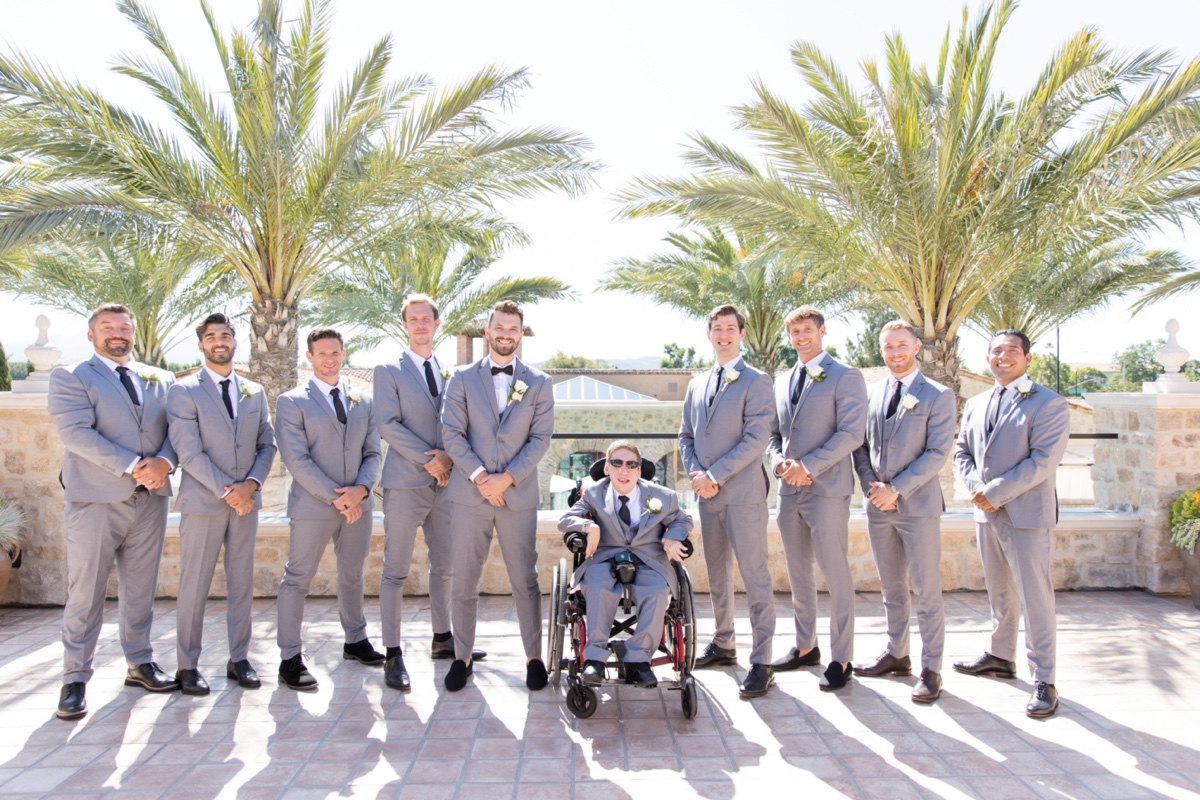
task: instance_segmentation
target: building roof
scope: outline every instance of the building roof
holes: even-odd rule
[[[585,376],[578,376],[568,380],[554,383],[554,398],[556,402],[572,400],[581,401],[624,401],[639,402],[656,401],[656,398],[635,392]]]

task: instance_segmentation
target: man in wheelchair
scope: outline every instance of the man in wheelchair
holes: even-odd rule
[[[602,683],[609,651],[609,637],[616,615],[624,584],[629,584],[637,616],[635,632],[625,643],[625,665],[626,683],[646,688],[658,686],[649,662],[662,639],[663,621],[672,593],[678,591],[677,579],[668,559],[682,561],[688,549],[686,540],[694,524],[690,516],[680,509],[675,491],[642,479],[642,460],[637,446],[629,440],[615,440],[607,448],[603,479],[584,489],[581,498],[560,518],[559,527],[570,550],[586,554],[573,579],[582,588],[586,602],[588,635],[584,650],[583,683],[594,686]]]

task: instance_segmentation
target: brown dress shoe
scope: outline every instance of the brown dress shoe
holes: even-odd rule
[[[955,662],[953,666],[954,670],[961,673],[973,675],[982,675],[993,674],[1000,678],[1011,679],[1016,678],[1016,662],[1002,659],[986,652],[970,662]]]
[[[898,658],[885,651],[869,665],[861,667],[854,667],[854,674],[869,677],[878,677],[890,674],[898,676],[906,676],[911,675],[911,662],[909,656]]]
[[[920,678],[912,693],[911,698],[914,703],[923,704],[932,704],[939,698],[942,686],[942,682],[939,673],[932,670],[926,669],[921,672]]]

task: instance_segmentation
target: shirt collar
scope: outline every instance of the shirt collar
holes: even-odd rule
[[[314,376],[309,380],[311,384],[328,397],[333,389],[338,389],[341,397],[346,397],[346,392],[344,382],[340,376],[337,384],[332,386]]]
[[[499,368],[503,368],[510,365],[512,366],[514,375],[516,371],[519,360],[515,358],[507,365],[502,365],[497,363],[493,360],[489,353],[488,360],[491,367]]]
[[[214,382],[216,386],[220,387],[222,381],[227,379],[232,381],[231,386],[232,389],[237,389],[239,385],[235,371],[231,371],[229,376],[221,376],[206,365],[203,368],[205,371]]]
[[[417,364],[422,366],[426,361],[430,361],[435,371],[440,371],[440,364],[437,359],[436,354],[431,355],[428,359],[412,350],[411,348],[406,348],[406,355]]]
[[[899,381],[904,387],[906,392],[910,389],[915,379],[920,372],[920,369],[915,369],[910,373]],[[889,372],[889,387],[893,387],[896,382],[896,379]]]
[[[629,505],[640,507],[641,490],[639,483],[635,482],[632,491],[627,495],[629,498]],[[616,489],[614,484],[610,479],[609,493],[611,497],[613,508],[619,510],[619,493]]]
[[[823,350],[809,362],[804,362],[801,366],[806,369],[812,367],[819,366],[826,356],[826,352]]]
[[[105,365],[115,372],[118,367],[124,366],[129,369],[130,372],[137,373],[138,369],[136,363],[133,359],[123,365],[101,354],[96,353],[96,357],[100,359]]]

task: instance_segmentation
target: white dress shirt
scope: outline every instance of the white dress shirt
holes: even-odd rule
[[[205,365],[204,369],[217,388],[218,396],[222,391],[221,382],[225,380],[230,380],[231,382],[229,389],[233,414],[233,419],[236,419],[241,396],[237,379],[236,372],[231,370],[229,376],[223,376],[217,373]]]
[[[509,391],[514,380],[514,376],[511,376],[505,373],[499,373],[491,375],[497,404],[497,412],[503,412],[508,403]],[[507,365],[502,365],[498,364],[489,357],[489,363],[490,367],[500,368],[504,366],[512,366],[515,375],[515,370],[517,362],[515,358]]]
[[[629,499],[628,506],[631,519],[631,527],[636,527],[641,517],[641,494],[640,487],[636,482],[630,493],[626,495]],[[619,513],[620,509],[620,503],[618,499],[620,494],[616,489],[615,483],[610,481],[610,486],[608,490],[608,501],[611,502],[614,513]]]
[[[338,383],[333,386],[314,376],[310,379],[310,383],[323,394],[330,408],[336,413],[336,408],[331,393],[333,389],[337,388],[344,412],[348,413],[349,407],[349,403],[344,382],[339,378]]]
[[[445,381],[440,367],[440,363],[437,359],[436,355],[431,355],[428,359],[415,352],[410,348],[406,348],[407,357],[413,361],[418,366],[418,370],[424,378],[424,365],[427,361],[430,362],[434,375],[434,379],[440,396],[444,393]]]
[[[789,388],[789,392],[794,391],[795,385],[795,381],[799,381],[799,370],[807,370],[819,366],[826,356],[826,352],[823,350],[813,359],[798,365],[800,369],[796,371],[794,380]],[[802,398],[809,390],[814,383],[818,382],[809,374],[805,379],[805,383],[801,395]]]
[[[117,368],[123,366],[127,368],[138,399],[138,405],[144,404],[144,395],[136,362],[132,360],[123,365],[106,357],[106,356],[97,353],[97,357],[107,366],[111,369],[120,381],[120,373],[117,372]],[[125,474],[132,474],[133,468],[142,460],[140,457],[135,459],[126,467]]]

